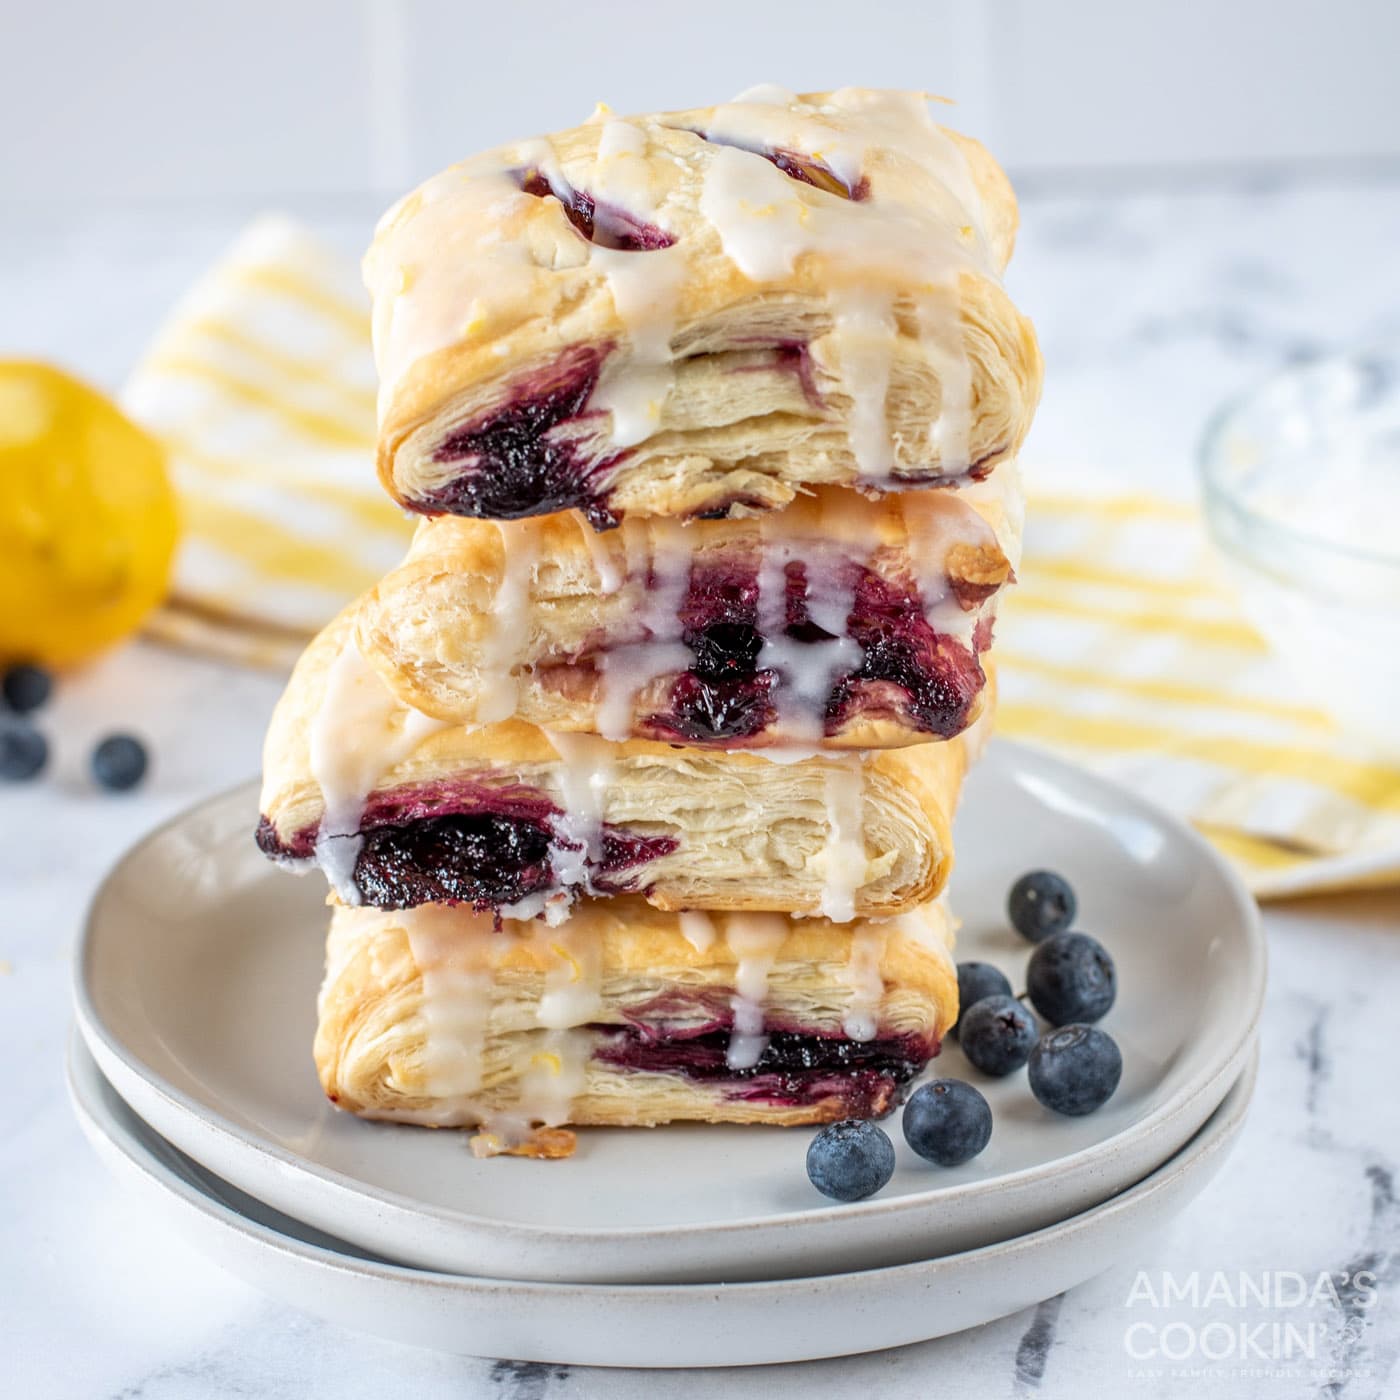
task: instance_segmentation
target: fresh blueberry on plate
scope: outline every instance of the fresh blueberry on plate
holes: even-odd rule
[[[957,1034],[968,1010],[979,1001],[990,996],[1010,996],[1012,992],[1010,982],[1001,971],[989,963],[970,960],[957,963],[957,974],[959,1001],[959,1019],[952,1028],[952,1033]]]
[[[1077,911],[1077,901],[1073,889],[1063,877],[1053,871],[1037,870],[1025,874],[1014,883],[1008,896],[1008,916],[1013,927],[1028,941],[1036,943],[1049,936],[1069,929]]]
[[[48,756],[48,744],[43,734],[27,724],[8,722],[0,726],[0,779],[13,782],[27,781],[36,777],[46,764]]]
[[[999,1077],[1007,1075],[1025,1065],[1037,1040],[1038,1032],[1034,1018],[1019,1001],[1009,995],[997,995],[977,1001],[962,1019],[960,1042],[967,1059],[983,1073]]]
[[[1029,961],[1027,972],[1027,993],[1037,1012],[1054,1027],[1073,1022],[1092,1022],[1101,1019],[1112,1006],[1116,996],[1116,971],[1112,958],[1097,940],[1082,932],[1057,933],[1039,944]]]
[[[806,1158],[807,1173],[814,1186],[825,1195],[841,1201],[856,1201],[872,1195],[888,1183],[894,1171],[895,1159],[893,1144],[886,1133],[872,1122],[850,1119],[828,1125],[816,1134],[809,1146]]]
[[[1030,1055],[1028,1077],[1033,1096],[1045,1107],[1057,1113],[1081,1117],[1101,1107],[1116,1091],[1122,1075],[1122,1054],[1113,1039],[1099,1028],[1082,1023],[1062,1027],[1045,1033]]]
[[[144,776],[148,766],[147,750],[140,740],[131,735],[117,734],[103,739],[92,752],[91,765],[94,778],[99,785],[110,791],[126,791],[138,785]]]
[[[985,1098],[974,1086],[956,1079],[935,1079],[921,1086],[911,1095],[904,1108],[902,1123],[905,1139],[918,1155],[940,1166],[957,1166],[975,1157],[986,1147],[992,1132],[992,1114]]]
[[[47,702],[52,690],[52,679],[49,672],[38,666],[26,664],[17,664],[6,669],[0,681],[0,691],[7,707],[16,714],[27,714],[39,709]]]

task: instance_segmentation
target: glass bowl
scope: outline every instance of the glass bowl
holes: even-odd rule
[[[1206,522],[1238,591],[1242,608],[1287,669],[1300,697],[1324,707],[1350,733],[1389,754],[1400,753],[1400,357],[1388,351],[1313,362],[1280,374],[1215,416],[1199,449]]]

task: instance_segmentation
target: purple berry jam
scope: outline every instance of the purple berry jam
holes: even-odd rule
[[[939,633],[929,623],[916,588],[890,582],[867,567],[850,564],[855,576],[847,632],[863,651],[858,666],[836,676],[820,717],[827,735],[835,734],[858,717],[894,717],[920,731],[948,738],[964,730],[986,679],[978,657],[980,626],[971,646]],[[665,708],[638,717],[638,734],[665,741],[736,746],[758,737],[776,721],[775,687],[782,682],[778,672],[759,666],[765,638],[759,627],[757,562],[735,559],[719,565],[696,562],[679,615],[683,642],[696,656],[692,665],[672,682]],[[835,639],[809,616],[806,565],[796,561],[787,566],[784,636],[797,644],[821,646]]]
[[[675,851],[679,845],[675,839],[663,836],[643,836],[615,826],[604,825],[601,842],[601,859],[590,871],[594,889],[606,893],[622,893],[642,888],[632,872]]]
[[[477,813],[414,821],[402,826],[382,826],[366,832],[353,875],[363,901],[378,908],[401,909],[432,902],[469,904],[479,909],[508,905],[552,886],[553,878],[550,862],[551,842],[548,831],[527,822]]]
[[[591,483],[593,476],[617,460],[591,461],[566,426],[582,416],[609,347],[575,346],[544,370],[513,386],[509,400],[488,414],[455,430],[438,445],[433,460],[460,468],[448,482],[432,493],[403,503],[421,514],[449,514],[495,519],[513,519],[577,507],[589,511],[597,528],[617,523],[600,503],[601,494]]]
[[[593,1057],[624,1070],[672,1074],[703,1082],[724,1084],[727,1098],[799,1107],[834,1098],[847,1116],[879,1116],[895,1104],[900,1088],[920,1073],[939,1048],[933,1039],[912,1035],[855,1042],[838,1035],[799,1030],[772,1030],[760,1059],[749,1069],[731,1069],[726,1062],[730,1028],[711,1023],[696,1030],[672,1033],[659,1026],[594,1027],[603,1033]]]
[[[571,223],[590,243],[613,250],[637,252],[655,251],[672,246],[676,240],[669,232],[637,218],[627,211],[609,203],[597,201],[590,192],[572,187],[562,180],[551,182],[537,168],[514,172],[522,190],[533,197],[558,199]]]
[[[483,789],[465,785],[439,784],[376,795],[367,806],[360,825],[362,843],[353,878],[366,904],[398,910],[430,902],[469,904],[478,909],[498,909],[533,894],[561,889],[556,857],[562,850],[578,848],[559,838],[552,821],[560,812],[541,794],[530,788]],[[644,888],[643,867],[677,849],[675,839],[640,835],[618,826],[604,826],[599,859],[589,865],[593,888],[609,894]],[[288,842],[280,839],[268,818],[261,818],[255,839],[261,851],[276,859],[304,859],[315,855],[316,827],[304,829]]]
[[[773,343],[762,341],[755,345],[755,349],[770,351],[769,356],[736,365],[731,372],[738,374],[778,371],[792,374],[799,381],[804,397],[814,409],[824,408],[825,400],[817,385],[809,345],[801,340]],[[721,519],[727,508],[721,508]]]

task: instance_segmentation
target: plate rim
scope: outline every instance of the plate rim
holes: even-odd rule
[[[107,1077],[81,1036],[71,1034],[65,1059],[65,1079],[70,1105],[85,1132],[93,1128],[136,1169],[203,1214],[275,1251],[294,1254],[317,1266],[346,1273],[444,1287],[456,1292],[529,1297],[578,1295],[605,1297],[620,1294],[635,1298],[684,1300],[704,1294],[748,1297],[789,1290],[816,1290],[851,1280],[904,1280],[925,1271],[955,1269],[960,1261],[1033,1248],[1054,1236],[1071,1234],[1136,1204],[1198,1161],[1204,1153],[1231,1149],[1248,1116],[1255,1095],[1262,1047],[1256,1037],[1250,1044],[1243,1068],[1220,1103],[1180,1149],[1131,1187],[1064,1219],[1017,1236],[949,1254],[875,1268],[718,1284],[703,1282],[652,1282],[624,1283],[575,1280],[534,1280],[451,1273],[374,1257],[360,1258],[284,1234],[273,1225],[254,1219],[208,1193],[154,1155],[124,1127],[119,1138],[104,1126],[108,1116],[94,1111],[79,1081],[79,1056],[87,1055],[91,1069],[145,1128],[184,1157],[185,1153],[137,1114]],[[200,1167],[223,1182],[215,1171]]]
[[[99,907],[126,863],[184,823],[216,806],[257,793],[261,779],[249,779],[195,802],[143,834],[116,858],[88,900],[72,961],[72,997],[78,1029],[106,1078],[115,1081],[109,1061],[209,1136],[219,1138],[323,1189],[414,1218],[462,1229],[489,1231],[505,1242],[547,1239],[569,1243],[670,1241],[821,1221],[884,1218],[1009,1188],[1018,1190],[1073,1174],[1095,1158],[1110,1155],[1124,1143],[1153,1133],[1185,1112],[1225,1076],[1237,1074],[1260,1022],[1267,982],[1267,949],[1258,905],[1230,864],[1191,825],[1121,784],[1035,746],[997,736],[988,751],[1014,764],[1035,766],[1055,777],[1063,772],[1168,828],[1217,874],[1236,913],[1252,983],[1246,1014],[1207,1069],[1146,1115],[1109,1138],[1059,1157],[987,1179],[952,1184],[854,1204],[816,1204],[806,1209],[726,1220],[665,1225],[570,1226],[514,1221],[439,1206],[364,1181],[253,1135],[175,1086],[137,1056],[100,1017],[89,985]],[[1206,1116],[1207,1121],[1229,1091],[1232,1080]],[[125,1101],[131,1097],[116,1085]]]

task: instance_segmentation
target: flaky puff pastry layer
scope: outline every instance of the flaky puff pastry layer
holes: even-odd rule
[[[657,908],[833,912],[848,900],[856,916],[881,917],[904,913],[938,895],[952,866],[951,823],[971,744],[980,744],[986,720],[958,739],[864,756],[813,756],[782,763],[747,753],[723,753],[637,740],[614,746],[592,736],[554,735],[522,722],[436,728],[420,739],[410,731],[413,713],[390,693],[355,648],[349,609],[304,652],[273,715],[265,744],[259,844],[278,859],[310,858],[327,806],[315,759],[362,775],[358,830],[371,838],[457,813],[519,814],[550,833],[550,879],[530,893],[642,891]],[[650,856],[612,871],[581,867],[585,820],[626,849],[646,843]],[[468,898],[462,895],[369,895],[361,854],[353,897],[393,905]],[[337,692],[348,673],[356,681],[353,705]]]
[[[408,559],[367,594],[356,615],[359,647],[400,699],[438,718],[467,724],[513,716],[553,729],[739,747],[808,742],[831,748],[884,748],[955,734],[976,718],[983,703],[979,624],[990,619],[1019,552],[1022,504],[1015,464],[1007,464],[991,480],[954,492],[928,492],[867,500],[842,488],[822,488],[774,516],[681,524],[661,519],[628,519],[619,530],[598,534],[575,512],[500,524],[445,516],[420,525]]]
[[[489,918],[435,905],[404,913],[339,909],[332,915],[314,1051],[320,1081],[333,1103],[359,1115],[439,1126],[574,1124],[648,1125],[687,1119],[715,1122],[812,1123],[889,1108],[901,1075],[876,1085],[842,1054],[842,1043],[898,1047],[904,1079],[923,1065],[957,1017],[957,985],[948,915],[939,903],[885,924],[793,920],[773,915],[716,916],[696,926],[634,899],[583,904],[561,928],[510,921],[494,932]],[[698,1076],[630,1067],[622,1050],[630,1041],[679,1044],[708,1031],[726,1040],[742,966],[757,956],[773,960],[761,987],[763,1027],[811,1038],[813,1064],[783,1078],[754,1046],[747,1070]]]
[[[722,106],[620,119],[601,111],[585,125],[481,154],[436,176],[385,214],[364,264],[381,382],[379,474],[390,494],[412,509],[506,519],[580,506],[601,523],[632,514],[680,515],[780,507],[814,483],[901,487],[987,469],[1017,453],[1039,396],[1043,368],[1033,333],[999,280],[1013,247],[1018,210],[1005,175],[979,143],[932,123],[922,94],[847,90],[801,96],[769,90]]]

